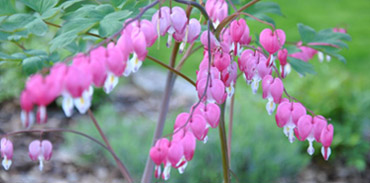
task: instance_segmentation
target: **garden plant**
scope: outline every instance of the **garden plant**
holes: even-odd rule
[[[34,140],[29,144],[28,153],[31,160],[37,162],[41,172],[46,161],[53,161],[53,141],[46,139],[44,134],[73,133],[93,141],[111,154],[119,170],[127,182],[152,182],[156,179],[170,180],[171,169],[183,174],[197,152],[195,148],[208,142],[208,131],[218,131],[222,151],[212,150],[212,153],[220,153],[223,179],[218,181],[227,183],[239,176],[230,169],[230,162],[233,157],[232,143],[233,123],[234,104],[238,102],[235,98],[237,80],[244,80],[251,90],[255,97],[266,100],[266,113],[287,138],[290,143],[307,143],[307,156],[313,155],[317,150],[325,161],[330,158],[335,126],[319,111],[313,111],[297,98],[288,93],[290,88],[284,86],[284,79],[290,77],[292,72],[297,72],[300,76],[293,79],[299,80],[306,75],[315,73],[311,62],[315,56],[326,66],[332,60],[345,63],[346,59],[339,53],[344,48],[348,48],[346,42],[351,39],[343,27],[331,27],[317,31],[307,25],[296,23],[301,40],[289,41],[289,34],[284,33],[284,27],[277,26],[269,14],[283,15],[277,3],[258,0],[236,2],[232,0],[156,0],[146,1],[124,0],[98,1],[94,2],[79,0],[22,0],[16,1],[0,0],[0,41],[11,42],[23,51],[15,53],[0,52],[0,65],[15,64],[21,67],[28,77],[24,82],[24,90],[19,94],[21,110],[20,118],[23,129],[3,133],[0,146],[3,168],[9,170],[13,162],[18,160],[12,153],[19,150],[13,148],[12,137],[26,133],[38,134],[40,138]],[[119,81],[140,73],[140,68],[148,62],[152,62],[168,70],[159,116],[153,136],[152,143],[142,175],[141,180],[134,179],[130,173],[130,169],[118,156],[128,156],[136,158],[133,154],[117,154],[104,131],[104,126],[100,126],[91,108],[94,98],[94,92],[101,90],[108,94],[114,91]],[[103,141],[98,140],[82,131],[64,128],[33,128],[48,123],[47,106],[57,101],[67,118],[73,117],[74,112],[88,115],[98,131]],[[196,102],[188,110],[178,114],[173,123],[166,123],[170,99],[175,82],[180,77],[192,85],[198,97]],[[148,47],[160,47],[166,45],[166,51],[171,53],[168,63],[153,56]],[[43,38],[42,44],[48,45],[46,50],[24,47],[23,42],[35,36]],[[19,13],[14,7],[14,3],[21,3],[33,13]],[[198,67],[190,68],[193,76],[181,71],[189,62],[197,63]],[[249,22],[257,22],[264,26],[262,31],[254,31],[254,27],[248,26]],[[163,134],[164,126],[174,126],[170,134]],[[49,36],[50,28],[58,29],[55,35]],[[202,57],[190,57],[195,53],[202,53]],[[320,144],[320,149],[314,148],[314,144]],[[63,22],[53,22],[57,18]],[[152,82],[156,83],[156,78],[152,78]],[[226,113],[230,118],[226,119]]]

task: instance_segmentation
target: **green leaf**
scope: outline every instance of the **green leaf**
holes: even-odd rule
[[[12,41],[11,40],[17,41],[23,38],[27,38],[29,34],[29,31],[27,30],[22,30],[24,31],[15,32],[12,34],[8,36],[8,40]]]
[[[15,58],[7,54],[0,51],[0,59],[13,59]]]
[[[301,39],[304,44],[309,43],[314,41],[316,37],[316,31],[312,28],[308,26],[304,25],[300,23],[298,25],[298,30],[301,37]]]
[[[300,50],[297,46],[293,45],[285,45],[285,47],[287,50],[289,54],[298,53],[296,52],[301,52],[301,48]]]
[[[29,75],[34,73],[43,68],[44,64],[48,57],[46,56],[32,56],[34,57],[29,57],[23,60],[22,64],[22,68],[25,73]]]
[[[120,8],[123,9],[133,9],[134,8],[136,4],[136,0],[126,0],[122,7]]]
[[[58,2],[58,0],[19,0],[27,6],[39,13],[42,14],[48,10],[54,7]]]
[[[305,62],[299,59],[291,57],[288,57],[288,60],[293,69],[295,70],[302,75],[305,76],[306,73],[311,74],[316,74],[316,71],[315,73],[313,65],[307,62]]]
[[[66,1],[59,6],[61,9],[66,9],[71,6],[75,4],[76,3],[83,1],[81,0],[70,0]]]
[[[7,41],[9,36],[10,36],[10,34],[6,32],[0,31],[0,41]]]
[[[25,50],[24,53],[25,53],[32,56],[47,56],[48,54],[48,53],[42,50],[36,50],[33,49],[29,50]]]
[[[283,16],[283,15],[280,8],[279,4],[272,2],[259,2],[254,5],[246,9],[245,12],[249,13],[253,15],[269,13],[274,14],[281,16]]]
[[[26,27],[30,33],[34,34],[38,36],[44,36],[48,30],[48,26],[46,24],[41,18],[37,17],[37,18],[28,24],[27,25]]]
[[[76,34],[89,28],[94,25],[97,21],[96,19],[82,18],[76,18],[66,22],[62,27],[60,30],[60,32],[64,33],[65,32],[72,32],[76,33]]]
[[[100,22],[99,32],[100,36],[107,37],[105,36],[111,35],[121,29],[125,18],[129,16],[132,12],[127,10],[122,10],[124,11],[119,11],[111,13],[105,16]]]
[[[58,8],[52,8],[48,10],[41,15],[41,18],[44,19],[48,19],[53,17],[61,10]]]
[[[72,31],[70,31],[59,35],[56,37],[51,41],[50,42],[50,51],[52,52],[54,51],[58,48],[62,48],[66,46],[72,42],[78,37],[76,32]]]
[[[111,0],[112,5],[115,7],[119,7],[124,1],[125,0]]]
[[[10,15],[15,13],[16,12],[10,0],[0,0],[0,16],[6,15]]]
[[[0,30],[10,32],[15,31],[15,30],[23,28],[24,30],[24,27],[35,19],[36,18],[32,15],[28,14],[15,14],[10,16],[0,24]]]

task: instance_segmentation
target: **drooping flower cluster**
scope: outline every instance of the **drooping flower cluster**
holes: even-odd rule
[[[211,103],[206,104],[202,103],[197,104],[199,105],[192,107],[190,113],[182,113],[178,115],[175,121],[173,134],[171,142],[165,138],[159,139],[154,146],[150,149],[150,156],[156,165],[155,166],[155,177],[158,178],[162,176],[163,179],[167,181],[170,176],[171,167],[176,168],[181,173],[183,173],[189,161],[192,160],[196,146],[196,140],[202,141],[206,143],[208,138],[207,136],[209,127],[214,128],[218,126],[220,114],[220,109],[217,104]],[[163,174],[161,171],[161,167],[162,163],[164,166]]]
[[[147,48],[153,45],[158,37],[154,24],[150,21],[146,20],[142,20],[132,22],[126,26],[116,44],[113,42],[109,43],[106,48],[102,46],[95,48],[88,54],[79,53],[73,59],[72,64],[58,63],[52,67],[47,75],[36,74],[31,76],[28,80],[24,91],[22,92],[20,100],[22,110],[21,115],[22,125],[28,129],[34,122],[35,117],[32,113],[34,104],[38,106],[36,117],[37,123],[41,124],[46,123],[47,119],[46,107],[59,96],[63,96],[62,107],[65,114],[69,118],[72,114],[75,106],[80,113],[86,113],[91,104],[94,87],[98,88],[102,87],[106,93],[110,93],[117,84],[120,76],[127,76],[131,73],[137,72],[145,59],[147,54]]]
[[[45,160],[47,161],[51,159],[53,146],[51,142],[47,140],[43,140],[41,143],[39,140],[35,140],[30,143],[29,148],[29,155],[32,161],[37,161],[38,159],[40,163],[39,166],[41,172],[43,168],[43,161]],[[2,166],[3,166],[5,170],[9,170],[9,169],[12,164],[13,155],[14,147],[13,149],[13,144],[8,138],[4,137],[1,139],[1,143],[0,150],[2,159],[3,158],[2,162]]]
[[[251,41],[250,30],[245,20],[237,18],[230,22],[230,25],[221,30],[221,36],[217,37],[209,31],[203,31],[200,40],[204,47],[203,58],[196,73],[196,85],[199,101],[191,107],[190,111],[179,114],[175,120],[173,132],[170,140],[164,138],[158,139],[150,151],[150,156],[155,164],[155,177],[168,180],[172,166],[182,174],[193,157],[197,140],[207,143],[209,127],[216,128],[219,123],[221,111],[218,105],[224,104],[227,98],[234,96],[234,87],[238,74],[238,67],[246,81],[251,87],[253,93],[257,93],[260,81],[262,81],[262,98],[267,100],[266,109],[269,115],[273,114],[277,105],[275,118],[278,127],[282,128],[289,141],[293,142],[296,136],[299,141],[309,141],[308,154],[314,154],[313,140],[322,144],[321,152],[325,160],[329,158],[331,151],[330,146],[332,142],[334,129],[332,124],[328,124],[323,116],[311,116],[307,114],[307,110],[301,103],[290,101],[282,96],[285,91],[282,79],[290,73],[290,66],[287,60],[288,56],[300,59],[307,62],[317,53],[322,61],[323,54],[299,42],[295,45],[302,51],[290,54],[284,47],[286,36],[284,31],[280,29],[264,29],[259,36],[259,42],[262,47],[255,48],[249,45]],[[94,88],[103,88],[106,93],[110,93],[118,83],[119,77],[129,75],[138,71],[147,55],[147,48],[152,46],[159,37],[168,34],[167,47],[171,46],[173,39],[180,44],[179,52],[183,51],[187,43],[192,44],[200,36],[201,26],[197,19],[189,19],[184,10],[176,6],[171,8],[167,7],[162,7],[153,15],[152,20],[136,20],[126,25],[117,41],[108,43],[106,47],[101,46],[92,50],[87,54],[80,53],[75,56],[71,64],[59,63],[53,66],[48,74],[35,74],[28,79],[25,89],[22,93],[20,99],[22,109],[21,118],[23,126],[28,128],[33,124],[35,119],[40,124],[47,123],[47,116],[46,107],[58,97],[62,96],[62,108],[67,117],[72,116],[75,107],[82,114],[87,112],[91,105]],[[47,140],[35,140],[29,146],[29,156],[34,161],[39,161],[41,171],[44,160],[48,161],[52,155],[52,143]],[[228,16],[228,6],[226,0],[207,0],[205,7],[207,12],[215,27]],[[1,141],[1,152],[4,168],[8,169],[11,164],[13,152],[13,144],[4,137]],[[34,105],[38,105],[36,117],[32,113]],[[344,32],[341,28],[333,31]]]
[[[29,145],[29,155],[32,161],[39,161],[39,168],[41,172],[43,169],[44,164],[43,163],[44,160],[48,161],[50,160],[52,155],[52,151],[53,147],[51,142],[47,140],[41,140],[43,141],[37,140],[33,140]]]
[[[307,150],[308,154],[311,155],[314,153],[313,143],[316,139],[317,142],[322,144],[321,152],[325,160],[329,160],[328,159],[331,153],[330,146],[333,138],[334,128],[332,124],[327,124],[327,120],[322,116],[314,116],[308,115],[305,108],[302,104],[295,102],[290,102],[287,100],[279,104],[275,117],[277,126],[284,129],[284,133],[288,138],[291,143],[295,140],[294,134],[300,142],[306,140],[309,142],[309,146]]]

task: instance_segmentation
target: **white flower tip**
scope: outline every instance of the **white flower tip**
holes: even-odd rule
[[[208,136],[205,136],[203,139],[203,143],[206,144],[208,141]]]
[[[274,102],[272,101],[274,100],[269,100],[266,105],[266,109],[269,115],[272,115],[274,111],[276,106]]]
[[[9,170],[10,166],[11,168],[12,162],[13,161],[9,160],[5,155],[4,158],[2,162],[2,166],[3,166],[5,170]]]
[[[331,154],[331,148],[330,147],[324,148],[326,147],[322,146],[321,151],[321,153],[324,159],[327,160],[328,160]]]
[[[71,117],[73,113],[73,108],[74,106],[73,99],[69,94],[65,94],[64,96],[63,94],[62,108],[64,112],[67,117]]]

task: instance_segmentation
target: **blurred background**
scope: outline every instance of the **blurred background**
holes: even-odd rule
[[[253,95],[250,88],[243,79],[239,79],[236,88],[236,94],[232,140],[231,170],[238,176],[232,182],[278,182],[370,182],[370,56],[369,52],[370,40],[370,2],[366,0],[351,1],[347,0],[312,0],[308,1],[298,0],[276,0],[284,16],[271,15],[277,26],[286,32],[287,41],[296,42],[300,39],[297,27],[298,22],[308,25],[317,30],[336,27],[346,28],[353,41],[348,42],[349,48],[340,52],[347,60],[347,65],[336,60],[320,63],[316,57],[309,62],[314,66],[316,74],[301,77],[294,71],[283,81],[289,93],[317,114],[322,115],[331,120],[335,128],[332,146],[332,154],[329,161],[324,161],[320,152],[321,145],[315,143],[315,155],[309,156],[306,151],[309,143],[296,141],[290,144],[280,128],[276,126],[274,116],[269,116],[265,109],[266,100],[261,98],[261,88],[257,94]],[[147,59],[139,72],[128,78],[121,78],[118,87],[108,96],[101,90],[95,90],[92,109],[114,148],[136,180],[140,179],[145,165],[158,116],[167,71]],[[29,160],[27,151],[29,143],[40,135],[36,134],[19,135],[11,138],[15,147],[13,165],[9,171],[0,171],[0,182],[121,182],[122,178],[115,166],[114,162],[109,153],[97,145],[82,137],[71,134],[45,134],[53,143],[55,148],[52,160],[46,163],[44,171],[40,172],[36,163]],[[184,174],[180,175],[174,168],[169,182],[221,182],[222,178],[221,152],[218,134],[218,130],[212,129],[209,133],[209,141],[205,144],[198,142],[194,158],[189,164]],[[3,133],[21,129],[19,99],[19,95],[24,86],[27,75],[19,64],[0,64],[0,128]],[[37,125],[32,128],[51,128],[60,127],[78,130],[100,139],[97,131],[87,116],[75,113],[71,119],[65,117],[60,106],[61,101],[57,100],[48,109],[49,122],[43,126]],[[195,89],[179,77],[176,82],[165,127],[164,134],[171,133],[176,115],[184,111],[188,111],[197,98]],[[30,37],[20,41],[27,48],[48,49],[48,43],[58,29],[51,26],[48,34],[43,37]],[[195,80],[195,72],[202,58],[201,49],[187,60],[182,71]],[[167,63],[171,49],[164,47],[167,37],[161,37],[161,46],[153,45],[148,54]],[[13,53],[21,51],[16,45],[8,42],[0,42],[0,52]],[[252,36],[258,33],[266,26],[255,21],[247,20]],[[18,10],[31,11],[18,2],[14,2]],[[238,8],[243,1],[234,1]],[[61,19],[55,19],[55,23],[61,23]]]

